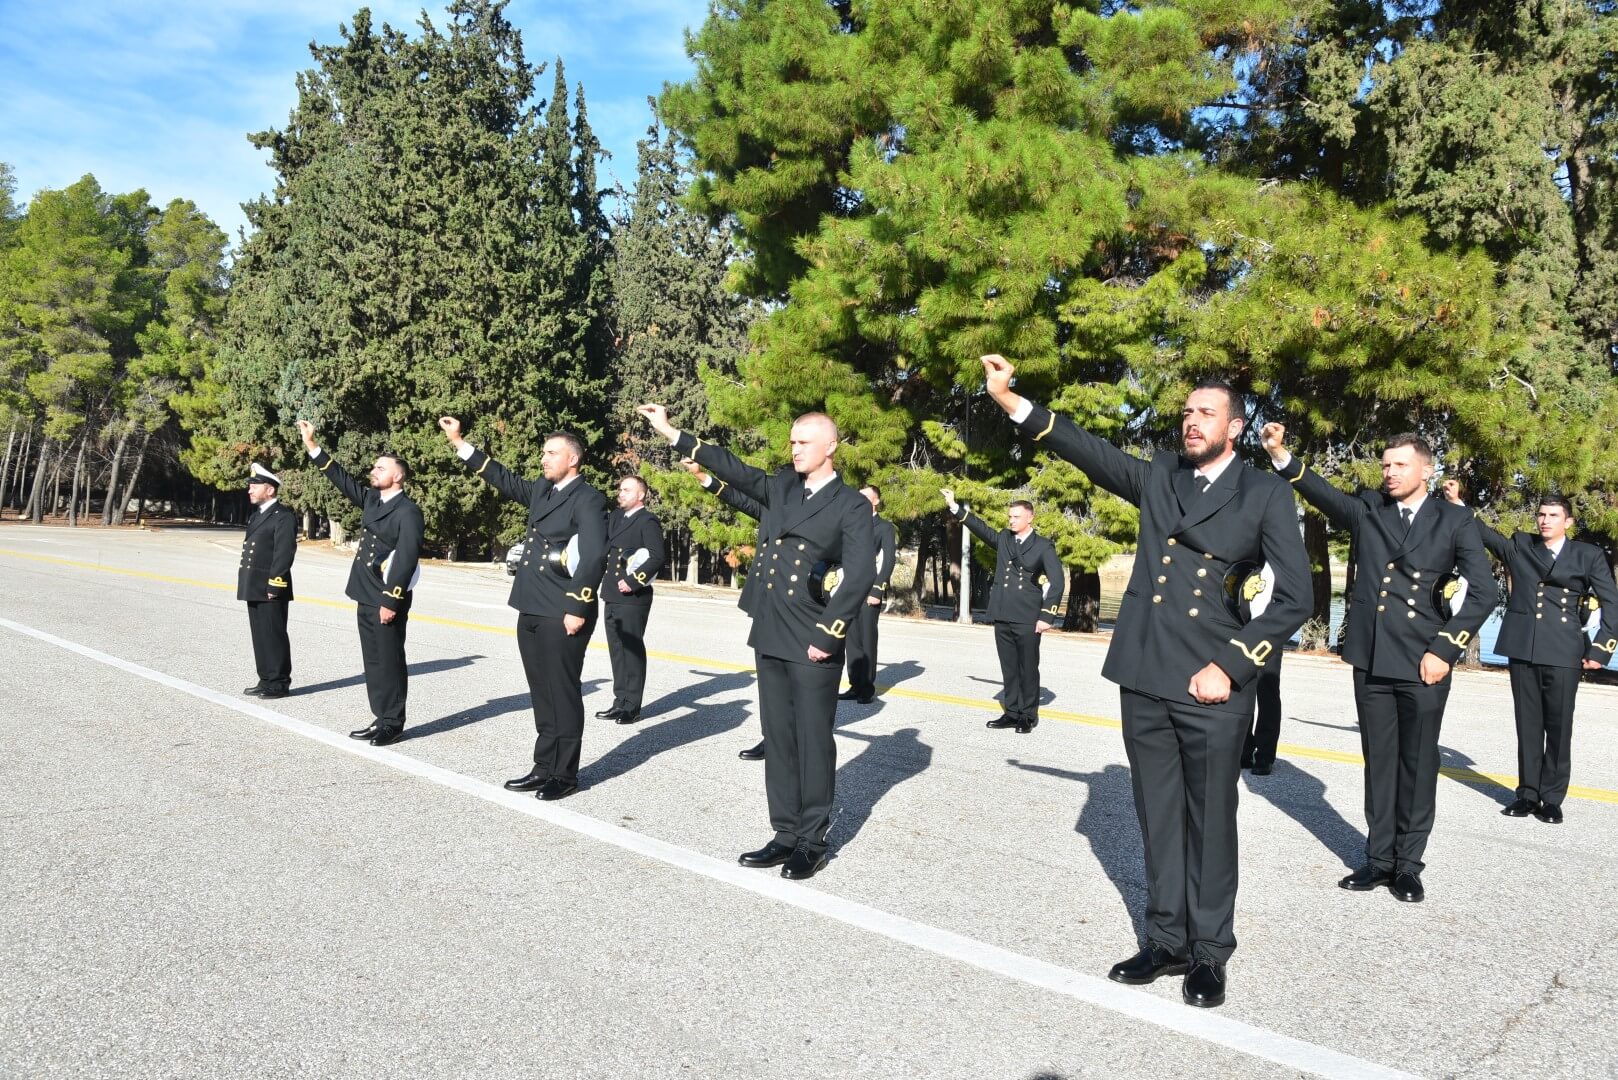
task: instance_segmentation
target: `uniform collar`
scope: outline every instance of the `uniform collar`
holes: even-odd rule
[[[1195,469],[1195,475],[1207,478],[1210,488],[1236,459],[1236,455],[1232,453],[1226,455],[1222,460],[1216,463]]]
[[[258,510],[259,513],[263,513],[269,510],[278,502],[278,498],[273,498],[259,505]]]

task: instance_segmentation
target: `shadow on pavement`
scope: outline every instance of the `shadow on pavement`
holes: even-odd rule
[[[468,666],[474,662],[486,658],[482,653],[467,656],[427,661],[407,665],[410,677],[415,677]],[[321,683],[292,687],[287,695],[293,697],[313,694],[363,684],[364,676],[362,672],[345,678]]]
[[[933,748],[919,739],[920,729],[908,726],[889,735],[868,735],[844,729],[837,731],[840,737],[857,740],[868,745],[838,768],[835,781],[836,801],[833,819],[828,835],[828,853],[835,855],[858,834],[868,821],[876,804],[896,786],[925,771],[931,764]]]
[[[1269,777],[1254,777],[1244,772],[1247,789],[1263,798],[1307,830],[1348,869],[1355,869],[1364,862],[1365,835],[1325,799],[1326,785],[1323,781],[1282,758],[1278,758]]]
[[[693,670],[690,674],[707,677],[706,681],[686,687],[664,696],[649,706],[643,706],[643,716],[666,714],[682,706],[690,709],[687,713],[649,724],[643,719],[632,735],[581,770],[578,778],[581,786],[600,784],[621,776],[664,752],[740,727],[749,715],[748,703],[737,701],[703,704],[705,699],[739,690],[752,684],[753,673],[711,673]],[[612,722],[596,720],[596,724]]]
[[[969,680],[1001,688],[994,694],[992,699],[998,702],[1003,700],[1003,685],[1002,680],[975,676],[968,676]],[[1055,701],[1055,696],[1053,691],[1042,685],[1039,694],[1039,706],[1049,705]]]
[[[1448,777],[1492,799],[1501,806],[1509,805],[1516,797],[1516,790],[1476,771],[1474,760],[1459,751],[1440,745],[1440,775]]]
[[[1137,939],[1144,939],[1146,895],[1144,855],[1129,769],[1122,764],[1108,764],[1101,771],[1083,773],[1007,759],[1007,763],[1023,770],[1080,782],[1089,787],[1088,795],[1075,824],[1075,831],[1088,842],[1098,863],[1119,894],[1129,916]]]

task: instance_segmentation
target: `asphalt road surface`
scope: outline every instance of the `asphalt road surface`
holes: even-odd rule
[[[1099,678],[1104,642],[1053,635],[1044,642],[1045,721],[1030,735],[988,730],[999,676],[989,629],[887,618],[882,624],[879,701],[840,709],[838,804],[828,869],[802,885],[736,866],[735,855],[769,839],[761,766],[735,756],[759,736],[745,620],[726,593],[665,588],[652,608],[645,718],[634,727],[588,720],[580,794],[554,805],[502,791],[500,781],[527,771],[534,730],[499,570],[428,565],[411,619],[408,739],[383,750],[344,737],[369,721],[343,555],[305,544],[294,569],[293,696],[261,704],[238,693],[254,680],[244,607],[232,598],[241,533],[223,529],[69,530],[4,524],[0,540],[0,1077],[947,1077],[1618,1076],[1618,742],[1614,688],[1582,688],[1565,825],[1501,817],[1516,771],[1509,689],[1502,673],[1459,673],[1450,701],[1425,904],[1337,889],[1364,844],[1361,777],[1349,669],[1330,659],[1286,659],[1281,759],[1272,776],[1241,780],[1242,878],[1227,1006],[1206,1012],[1181,1005],[1177,977],[1138,990],[1106,982],[1107,967],[1135,950],[1144,899],[1141,853],[1113,686]],[[588,712],[610,705],[610,667],[599,631],[585,666]]]

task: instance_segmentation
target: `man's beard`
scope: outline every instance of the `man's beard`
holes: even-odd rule
[[[1206,437],[1204,448],[1199,452],[1194,452],[1182,446],[1183,457],[1194,466],[1198,468],[1224,455],[1230,445],[1228,439],[1220,438],[1216,440],[1212,437]]]

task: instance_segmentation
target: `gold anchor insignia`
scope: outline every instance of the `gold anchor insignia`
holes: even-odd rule
[[[1438,635],[1448,640],[1457,648],[1465,648],[1472,636],[1469,631],[1461,630],[1458,635],[1452,635],[1446,631],[1440,631]]]
[[[1250,648],[1238,639],[1230,639],[1230,643],[1236,646],[1248,660],[1258,667],[1264,666],[1266,660],[1273,650],[1273,644],[1267,640],[1262,640],[1255,646]]]

